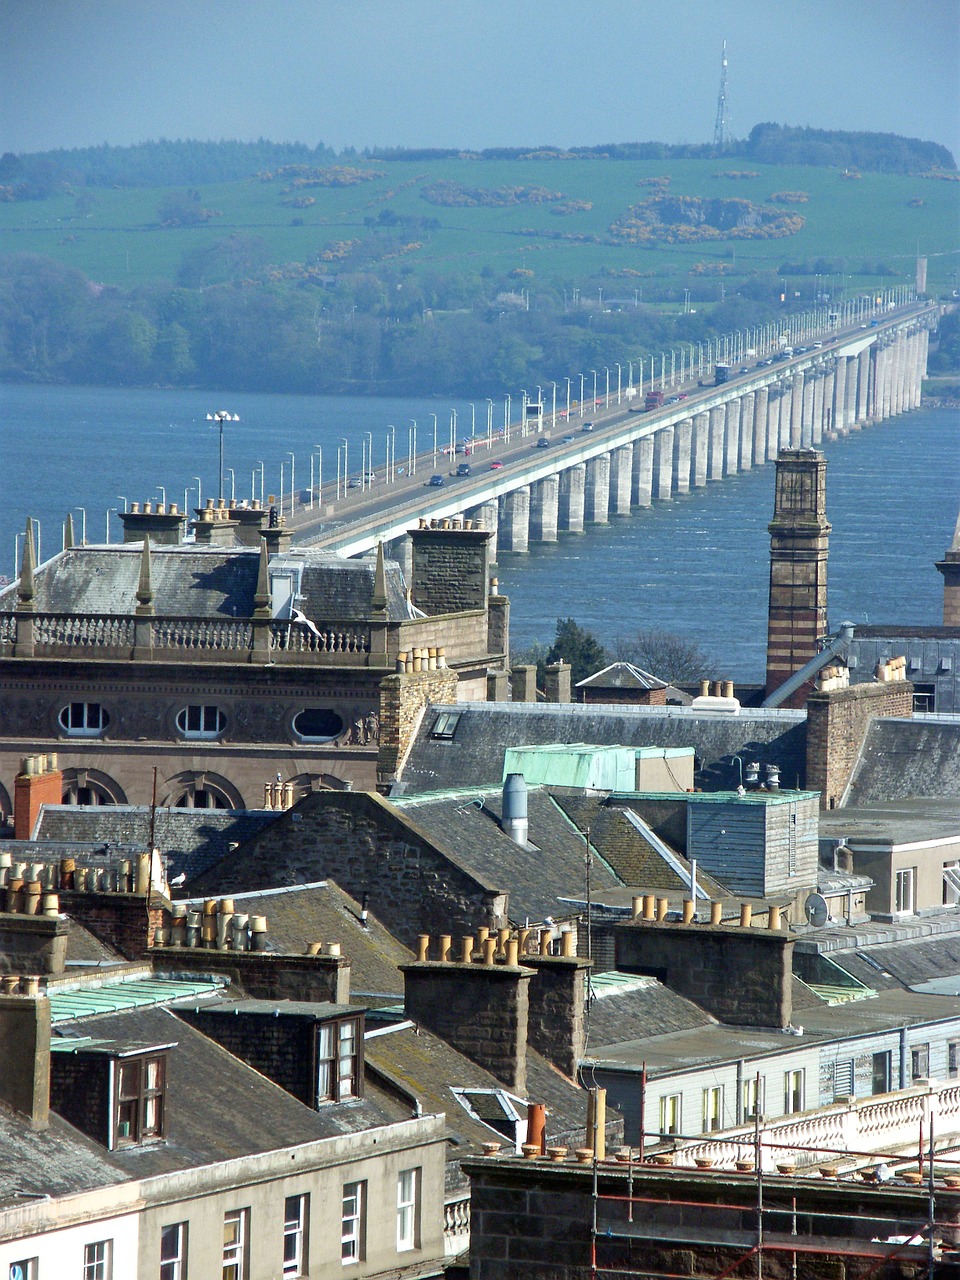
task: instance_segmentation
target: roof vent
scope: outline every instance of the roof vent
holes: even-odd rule
[[[504,832],[516,843],[521,846],[526,846],[528,842],[527,786],[522,773],[511,773],[506,776],[503,788],[501,825]]]

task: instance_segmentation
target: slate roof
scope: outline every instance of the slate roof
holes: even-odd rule
[[[960,932],[922,941],[863,948],[859,952],[832,954],[829,958],[858,979],[875,988],[901,988],[914,986],[942,976],[960,974]]]
[[[745,709],[738,715],[673,707],[633,707],[580,704],[462,703],[427,709],[403,769],[397,793],[406,794],[468,786],[500,787],[505,748],[568,742],[587,742],[601,745],[677,747],[693,747],[696,754],[695,786],[708,790],[736,788],[740,778],[734,756],[747,754],[751,760],[780,765],[783,786],[803,786],[805,775],[805,711]],[[439,711],[460,712],[452,739],[432,740],[432,726]]]
[[[414,959],[414,954],[392,936],[371,911],[366,929],[360,924],[360,905],[331,880],[273,890],[235,893],[231,895],[245,913],[266,915],[268,924],[268,951],[302,955],[311,941],[340,941],[343,955],[351,962],[351,996],[363,1004],[366,996],[388,996],[402,1001],[403,981],[397,967]]]
[[[621,993],[614,991],[594,999],[589,1006],[587,1056],[598,1053],[600,1046],[714,1024],[718,1021],[691,1001],[673,991],[655,979],[645,978]],[[597,986],[602,989],[602,977]]]
[[[113,1164],[131,1176],[144,1177],[270,1151],[278,1148],[359,1131],[384,1123],[385,1116],[370,1100],[362,1099],[313,1111],[180,1019],[169,1008],[155,1007],[85,1018],[57,1025],[56,1031],[125,1043],[158,1044],[176,1043],[167,1061],[166,1142],[122,1149],[111,1153]]]
[[[53,1197],[75,1194],[124,1182],[131,1175],[95,1142],[80,1133],[55,1114],[51,1114],[48,1129],[34,1130],[27,1120],[0,1101],[0,1207],[12,1207],[45,1195]]]
[[[661,689],[669,687],[666,682],[628,662],[621,661],[612,664],[578,682],[575,687],[582,688]]]
[[[260,558],[259,548],[181,545],[151,547],[151,582],[154,611],[159,616],[202,618],[249,618],[253,613]],[[79,546],[61,552],[35,569],[35,609],[42,613],[129,615],[135,611],[142,552],[142,543]],[[376,554],[346,560],[329,551],[300,548],[283,556],[303,563],[301,608],[308,618],[318,621],[350,620],[371,615]],[[394,561],[385,561],[389,618],[397,621],[411,616],[400,566]],[[18,600],[16,583],[0,591],[0,613],[13,611]]]
[[[546,790],[531,788],[527,793],[530,846],[521,847],[501,830],[502,794],[498,787],[483,797],[482,808],[472,801],[480,797],[461,792],[396,800],[396,807],[429,836],[439,849],[455,851],[457,862],[481,878],[509,892],[508,916],[515,924],[572,914],[560,899],[582,896],[584,881],[584,837]],[[597,892],[622,886],[620,878],[597,857],[591,873],[594,888]]]
[[[844,804],[862,806],[920,796],[960,798],[960,716],[926,716],[912,719],[876,718],[870,723],[857,767],[844,799]]]
[[[275,813],[259,810],[219,810],[158,807],[155,816],[155,842],[168,860],[168,875],[174,878],[183,872],[190,880],[224,857],[232,844],[244,844],[277,819]],[[147,806],[111,805],[92,806],[44,805],[41,810],[36,831],[36,842],[57,842],[72,846],[84,844],[99,852],[140,852],[150,848],[151,809]],[[38,848],[38,855],[44,856],[45,850]]]

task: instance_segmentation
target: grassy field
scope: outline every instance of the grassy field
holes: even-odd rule
[[[695,265],[724,266],[724,287],[731,290],[757,272],[777,272],[784,262],[821,258],[844,261],[847,289],[874,283],[861,264],[880,261],[904,280],[912,280],[917,249],[929,256],[928,290],[939,295],[957,289],[960,270],[958,203],[960,183],[869,173],[850,181],[834,169],[750,165],[734,161],[684,160],[638,162],[591,159],[582,160],[357,162],[358,168],[377,171],[377,178],[348,187],[308,189],[315,203],[299,210],[281,204],[282,182],[247,181],[202,187],[202,205],[221,214],[198,228],[161,228],[156,211],[166,189],[98,190],[89,211],[79,211],[73,195],[32,202],[0,204],[0,244],[4,251],[43,254],[77,268],[91,279],[128,288],[158,278],[173,279],[185,253],[236,231],[265,239],[274,263],[315,263],[319,253],[334,242],[368,239],[372,233],[363,221],[387,210],[401,216],[438,218],[440,230],[402,233],[422,245],[382,265],[436,273],[478,273],[487,266],[499,276],[519,267],[535,273],[524,282],[551,281],[631,299],[647,278],[679,289],[690,284]],[[669,175],[671,194],[768,202],[774,191],[802,191],[809,201],[793,207],[806,221],[799,233],[779,239],[718,241],[649,247],[612,243],[582,243],[551,237],[580,233],[608,240],[610,225],[632,205],[654,193],[642,180]],[[473,188],[544,187],[593,206],[561,217],[548,204],[518,204],[501,207],[439,207],[422,199],[422,188],[443,179]],[[718,177],[718,171],[733,168],[757,170],[757,176],[737,181]],[[330,272],[352,266],[349,260],[330,264]]]

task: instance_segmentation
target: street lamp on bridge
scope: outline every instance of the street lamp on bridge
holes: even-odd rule
[[[224,410],[218,410],[213,413],[209,413],[205,416],[208,421],[217,423],[219,430],[219,481],[218,498],[221,502],[223,498],[224,452],[223,427],[225,422],[240,422],[240,417]]]

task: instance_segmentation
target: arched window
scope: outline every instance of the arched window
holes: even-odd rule
[[[183,737],[189,739],[213,739],[220,735],[225,727],[226,716],[216,705],[191,704],[181,709],[176,718],[177,728]]]
[[[62,708],[59,714],[59,724],[66,735],[73,737],[95,737],[102,734],[109,723],[109,716],[101,704],[94,702],[71,702]]]
[[[169,779],[165,785],[165,794],[161,804],[178,808],[231,810],[244,808],[242,796],[228,780],[220,775],[201,771],[187,771]]]
[[[87,807],[128,803],[123,790],[110,776],[95,770],[71,768],[63,770],[62,803]]]
[[[293,729],[298,738],[306,742],[328,742],[338,737],[344,730],[344,720],[335,712],[329,708],[308,707],[300,711],[293,719]]]

